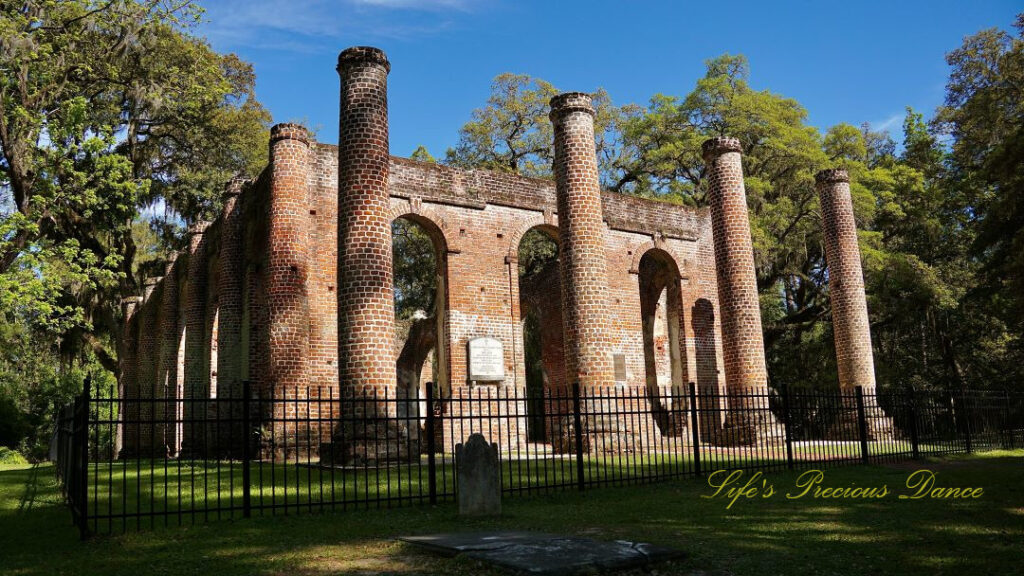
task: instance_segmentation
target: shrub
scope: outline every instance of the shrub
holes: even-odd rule
[[[7,447],[0,446],[0,464],[15,465],[28,464],[28,460],[17,451]]]

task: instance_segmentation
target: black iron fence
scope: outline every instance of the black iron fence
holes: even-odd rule
[[[446,501],[456,496],[455,446],[477,431],[499,447],[504,495],[611,485],[641,484],[728,468],[789,469],[856,463],[893,462],[924,456],[1024,446],[1024,395],[976,391],[956,393],[926,392],[863,393],[860,389],[833,392],[801,391],[725,394],[692,386],[657,389],[625,387],[581,391],[576,387],[530,398],[520,389],[482,386],[438,394],[430,385],[419,398],[321,388],[294,391],[284,396],[258,395],[245,383],[240,398],[166,399],[91,397],[89,386],[57,418],[54,452],[58,477],[82,534],[123,531],[217,519]]]

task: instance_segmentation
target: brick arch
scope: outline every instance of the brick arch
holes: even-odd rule
[[[450,380],[452,368],[451,344],[448,340],[451,333],[451,328],[449,315],[450,307],[449,254],[461,252],[459,241],[460,235],[458,230],[451,227],[441,211],[431,207],[424,208],[418,198],[414,198],[407,202],[393,202],[389,212],[389,220],[392,224],[397,218],[403,218],[415,223],[429,236],[436,251],[436,272],[438,276],[436,299],[438,306],[437,315],[438,325],[433,346],[435,362],[439,368],[438,381],[441,390],[450,392],[451,385]],[[397,360],[402,363],[401,355]],[[425,384],[420,382],[421,387]]]
[[[509,243],[506,261],[511,262],[518,261],[518,253],[520,244],[524,236],[531,230],[535,228],[543,228],[547,231],[552,233],[553,238],[556,242],[560,242],[557,217],[549,213],[541,214],[533,214],[522,222],[509,237]]]
[[[658,250],[664,253],[671,261],[674,265],[676,270],[681,276],[684,270],[684,266],[680,264],[686,261],[681,259],[668,245],[663,236],[659,236],[647,241],[632,249],[632,258],[628,272],[635,275],[639,273],[639,267],[642,257],[652,250]]]
[[[442,212],[433,207],[423,207],[417,198],[407,202],[393,203],[389,211],[389,221],[393,222],[399,218],[405,218],[422,226],[439,246],[442,253],[456,253],[461,252],[461,246],[459,230],[452,227]]]

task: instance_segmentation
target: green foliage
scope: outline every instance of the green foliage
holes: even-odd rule
[[[559,250],[558,243],[547,233],[538,228],[533,228],[525,233],[520,241],[518,253],[518,269],[520,278],[532,276],[540,272],[548,263],[557,258]]]
[[[17,451],[6,447],[0,446],[0,464],[12,466],[23,465],[28,464],[28,460]]]
[[[1024,326],[1024,172],[1021,168],[1024,163],[1024,12],[1016,20],[1017,38],[999,29],[988,29],[966,39],[962,46],[949,54],[946,59],[952,70],[947,86],[946,105],[940,109],[936,119],[936,126],[953,141],[949,166],[949,179],[972,206],[972,216],[978,219],[972,254],[984,261],[985,288],[1005,306],[1004,319],[1019,332]]]
[[[0,335],[5,345],[0,351],[0,445],[17,449],[32,461],[45,460],[57,410],[71,400],[74,395],[80,393],[87,375],[91,375],[95,393],[109,396],[116,388],[115,378],[96,361],[74,367],[60,361],[57,348],[26,327],[24,323],[0,323]],[[100,440],[109,443],[109,437]]]
[[[116,301],[139,290],[133,273],[135,249],[131,227],[141,208],[161,201],[186,220],[213,216],[219,208],[217,199],[225,181],[237,174],[254,175],[265,159],[267,114],[252,97],[254,78],[250,66],[231,55],[215,54],[204,41],[187,34],[199,13],[192,2],[162,0],[99,2],[80,0],[71,2],[27,1],[4,7],[0,27],[6,45],[0,59],[0,176],[10,197],[2,199],[11,208],[0,213],[0,284],[16,293],[3,302],[3,311],[23,310],[40,328],[59,334],[75,328],[97,335],[110,334],[116,323]]]
[[[438,282],[438,254],[433,241],[422,226],[406,218],[396,218],[392,224],[395,316],[400,320],[410,320],[419,312],[431,317],[435,312]]]
[[[432,155],[426,147],[420,144],[413,152],[410,156],[411,159],[423,162],[433,163],[437,162],[436,158]]]
[[[180,242],[177,225],[218,215],[223,184],[235,175],[255,176],[266,160],[268,114],[253,97],[254,77],[251,66],[232,55],[218,54],[191,32],[201,13],[197,3],[186,0],[71,0],[67,1],[29,0],[0,6],[0,252],[0,323],[32,332],[4,333],[0,347],[22,351],[25,340],[42,342],[32,360],[44,365],[37,371],[27,368],[28,356],[3,376],[5,410],[14,405],[26,419],[14,419],[32,444],[45,395],[29,400],[26,392],[81,387],[81,371],[97,362],[111,375],[118,370],[116,350],[121,328],[120,299],[140,293],[140,278]],[[155,205],[165,205],[169,224],[149,227],[141,212]]]
[[[533,176],[550,175],[552,132],[551,126],[547,118],[549,100],[559,92],[551,83],[524,75],[506,73],[495,78],[492,84],[491,95],[486,106],[473,112],[471,120],[459,131],[459,144],[447,152],[446,162],[454,166],[483,168],[520,173]]]
[[[550,177],[553,158],[553,130],[548,116],[550,99],[560,93],[553,85],[543,80],[520,74],[504,73],[492,81],[491,94],[485,107],[473,111],[471,120],[459,130],[459,144],[447,151],[445,162],[453,166],[481,168],[518,173],[528,176]],[[607,160],[616,139],[615,125],[620,113],[614,108],[606,91],[599,89],[592,97],[595,110],[595,134],[597,141],[599,159]]]

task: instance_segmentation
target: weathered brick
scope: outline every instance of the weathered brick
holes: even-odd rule
[[[522,320],[530,305],[542,310],[541,336],[548,390],[564,394],[573,380],[603,398],[628,389],[647,395],[656,417],[633,422],[605,423],[607,436],[594,442],[625,446],[634,430],[684,438],[685,406],[661,401],[664,387],[677,391],[692,379],[704,392],[764,392],[767,383],[758,296],[738,141],[716,138],[705,144],[710,210],[701,210],[599,190],[590,98],[580,93],[563,94],[552,102],[556,152],[554,181],[483,170],[465,170],[388,156],[387,57],[377,49],[359,47],[340,54],[340,146],[312,142],[303,127],[283,123],[272,130],[270,164],[256,181],[234,183],[225,198],[224,211],[166,271],[128,321],[136,366],[123,372],[125,394],[163,400],[138,405],[139,419],[182,418],[182,398],[238,397],[242,380],[248,380],[266,415],[302,419],[328,409],[288,399],[368,396],[392,401],[341,404],[394,412],[397,381],[390,224],[399,217],[421,224],[436,245],[440,272],[439,341],[435,353],[446,415],[460,415],[460,398],[476,398],[491,411],[503,402],[518,416],[501,421],[503,436],[525,440],[526,390]],[[525,233],[539,228],[561,243],[559,269],[520,287],[517,254]],[[727,406],[707,406],[701,426],[708,441],[745,442],[776,433],[771,419],[737,420]],[[505,380],[481,386],[468,382],[467,341],[480,336],[495,337],[505,345]],[[126,431],[125,451],[178,454],[183,428],[156,423]],[[842,324],[843,303],[836,304],[837,350],[856,349],[860,367],[871,344],[865,321]],[[338,438],[338,430],[292,422],[273,431],[295,445],[313,449]],[[350,448],[369,458],[384,445],[416,434],[397,427],[370,430],[377,438],[352,438]],[[495,432],[498,419],[447,421],[442,440],[453,445],[473,431]],[[857,265],[858,286],[847,284],[863,305],[863,281]],[[615,379],[614,356],[624,357],[624,379]],[[863,386],[871,368],[855,368],[856,381]],[[833,299],[841,298],[844,287],[833,279]],[[859,255],[843,247],[844,258],[859,263]],[[854,239],[852,215],[843,237]],[[840,268],[830,251],[829,267]]]

